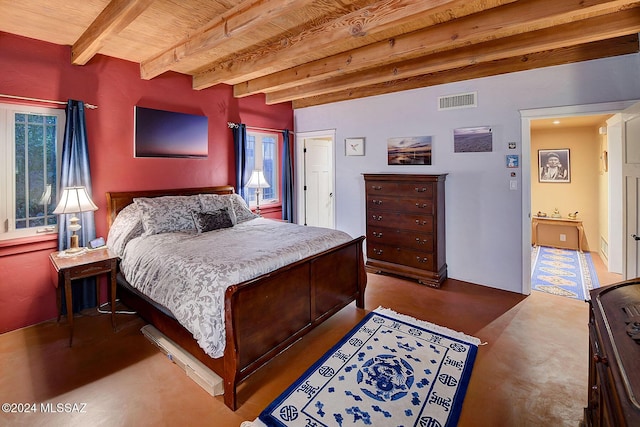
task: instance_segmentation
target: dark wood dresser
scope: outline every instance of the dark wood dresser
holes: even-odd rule
[[[421,283],[437,287],[447,278],[447,268],[445,256],[445,175],[389,174],[364,174],[366,191],[367,239],[367,267],[369,271],[391,273],[418,280]]]
[[[590,340],[589,353],[590,358],[588,406],[585,410],[584,424],[588,426],[609,426],[622,427],[640,426],[640,278],[590,291],[591,293],[589,331]]]

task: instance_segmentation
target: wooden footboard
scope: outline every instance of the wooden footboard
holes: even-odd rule
[[[318,325],[354,300],[359,308],[364,308],[364,293],[366,281],[362,248],[363,236],[340,246],[300,261],[258,278],[227,289],[225,305],[226,347],[224,357],[225,405],[235,410],[237,404],[235,391],[237,384]]]
[[[362,248],[364,237],[360,237],[339,246],[296,262],[259,277],[228,288],[225,297],[225,309],[226,347],[222,358],[212,359],[199,347],[192,335],[173,318],[162,312],[147,301],[124,288],[119,288],[118,295],[124,303],[137,311],[147,321],[223,378],[224,382],[224,403],[234,411],[237,406],[237,385],[319,324],[353,301],[363,309],[366,280],[364,257]],[[109,226],[121,209],[132,202],[135,197],[205,193],[228,194],[233,191],[231,186],[198,189],[107,193]]]

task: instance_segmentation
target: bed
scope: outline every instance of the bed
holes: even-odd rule
[[[232,411],[238,407],[237,387],[245,379],[315,327],[353,301],[363,309],[366,277],[362,247],[364,237],[341,237],[338,243],[320,250],[315,246],[322,238],[315,238],[291,252],[307,253],[306,246],[315,247],[316,253],[305,256],[282,255],[290,258],[285,264],[225,287],[221,292],[222,305],[221,316],[222,351],[201,345],[202,338],[193,333],[179,321],[182,309],[175,309],[176,315],[162,302],[150,298],[128,281],[127,275],[136,276],[135,262],[140,266],[143,261],[132,258],[136,244],[144,251],[150,247],[137,242],[144,239],[129,239],[127,244],[118,248],[121,256],[117,290],[119,299],[180,346],[222,377],[224,384],[224,402]],[[123,212],[119,220],[123,219],[127,211],[142,202],[133,199],[155,202],[169,198],[199,197],[203,204],[206,200],[237,199],[232,186],[163,190],[116,192],[107,192],[107,219],[110,235],[118,214]],[[249,210],[250,220],[244,219],[228,229],[196,234],[193,241],[179,233],[155,236],[157,247],[201,248],[203,236],[217,240],[227,233],[241,233],[243,229],[251,230],[246,232],[261,233],[269,227],[268,221],[275,227],[302,227],[292,224],[252,217]],[[152,273],[170,275],[177,282],[190,274],[166,262],[166,273]],[[278,228],[280,235],[288,235],[293,228]],[[249,252],[253,258],[260,252],[251,245]],[[237,259],[238,265],[243,266],[254,261]],[[240,278],[246,273],[246,268],[237,268]],[[198,310],[206,309],[209,301],[200,303]],[[188,262],[201,257],[189,256]],[[208,331],[211,326],[201,328]]]

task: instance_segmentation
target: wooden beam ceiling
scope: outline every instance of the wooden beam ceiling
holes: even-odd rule
[[[344,52],[348,57],[353,50],[384,38],[399,36],[409,25],[412,29],[416,21],[438,22],[460,18],[476,12],[482,8],[488,8],[513,2],[515,0],[476,0],[472,1],[456,0],[441,0],[427,2],[423,0],[384,0],[304,31],[292,38],[285,40],[277,40],[259,50],[245,53],[209,66],[206,70],[195,74],[193,86],[197,89],[202,89],[222,82],[230,84],[276,72],[338,52]]]
[[[178,44],[141,63],[141,78],[150,79],[170,70],[173,65],[186,57],[215,48],[229,39],[244,34],[250,35],[256,28],[288,13],[289,10],[312,4],[314,0],[250,0],[242,3],[225,13],[217,17],[211,22],[186,38]]]
[[[638,52],[640,48],[637,34],[640,30],[640,0],[304,0],[69,0],[59,7],[53,7],[48,0],[30,0],[26,2],[0,2],[0,30],[38,39],[71,46],[72,64],[85,65],[97,54],[104,54],[139,63],[141,79],[152,79],[168,71],[191,74],[194,89],[200,90],[221,83],[232,85],[236,98],[263,93],[268,103],[291,102],[297,108],[485,76]]]
[[[553,2],[550,6],[547,0],[538,0],[527,3],[527,14],[522,13],[522,6],[518,3],[506,6],[420,30],[329,57],[241,83],[234,86],[234,95],[240,97],[262,92],[267,93],[310,84],[318,81],[330,86],[332,81],[328,79],[350,73],[358,72],[387,64],[400,64],[404,61],[415,58],[428,57],[440,52],[450,52],[457,49],[464,49],[467,54],[471,53],[470,62],[475,57],[482,54],[482,48],[469,49],[470,46],[493,40],[504,39],[488,46],[498,46],[502,43],[509,43],[509,38],[570,22],[575,22],[587,17],[615,11],[622,3],[601,1],[587,8],[576,8],[580,0]],[[584,42],[595,40],[583,32]],[[549,48],[542,43],[538,51],[545,50]],[[562,38],[561,31],[556,31],[557,36]],[[444,56],[442,66],[447,67]],[[197,87],[197,75],[193,83]],[[537,51],[533,46],[529,51]],[[392,80],[398,77],[389,76]]]
[[[329,93],[325,95],[305,98],[293,101],[294,109],[379,95],[461,81],[527,70],[590,60],[627,54],[633,52],[638,52],[639,35],[632,35],[616,39],[597,42],[515,57],[448,70],[404,79],[394,80],[358,88]]]
[[[270,92],[266,91],[268,104],[278,103],[340,91],[346,89],[372,85],[389,81],[458,68],[466,66],[556,49],[632,34],[637,34],[640,30],[640,23],[634,10],[619,13],[615,21],[606,15],[526,33],[519,34],[505,39],[494,40],[420,57],[413,59],[351,73],[326,80],[317,81],[307,84],[302,80],[298,80],[298,85],[281,90]],[[589,31],[585,32],[586,27]]]
[[[84,65],[101,49],[103,40],[120,31],[133,22],[154,0],[112,0],[91,24],[78,40],[72,45],[72,63],[75,65]]]

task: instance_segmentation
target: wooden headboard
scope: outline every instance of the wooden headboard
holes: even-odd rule
[[[134,198],[145,197],[153,197],[183,195],[208,194],[234,194],[234,187],[230,185],[222,186],[177,189],[157,190],[127,191],[127,192],[106,192],[107,206],[107,221],[109,230],[116,216],[123,208],[132,203]]]

